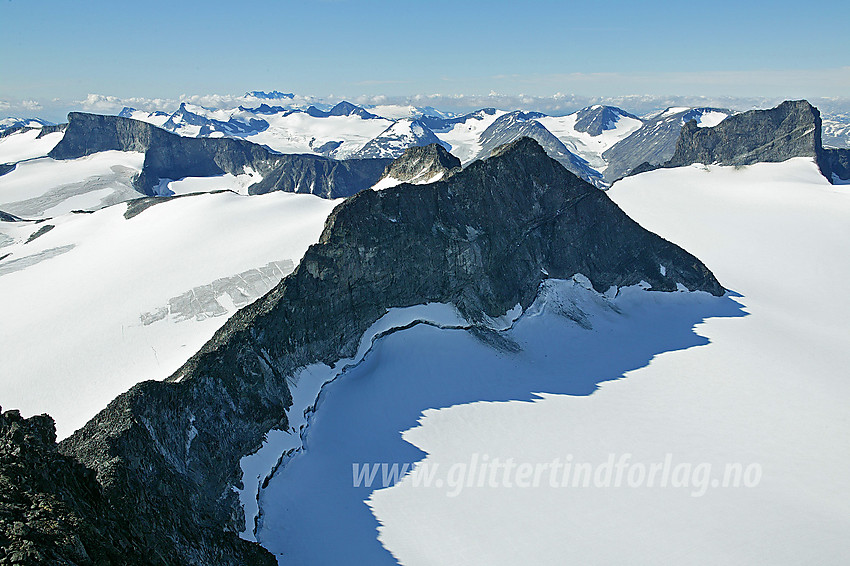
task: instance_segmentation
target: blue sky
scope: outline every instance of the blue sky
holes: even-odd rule
[[[586,95],[660,94],[790,97],[850,96],[850,40],[845,30],[850,13],[846,2],[817,0],[802,2],[777,1],[764,6],[723,0],[699,5],[658,1],[558,2],[542,1],[510,2],[340,0],[229,2],[217,1],[75,2],[48,0],[0,0],[0,100],[17,101],[81,100],[91,93],[125,97],[176,97],[183,94],[238,93],[255,89],[276,89],[320,96],[501,93],[546,96],[559,92]]]

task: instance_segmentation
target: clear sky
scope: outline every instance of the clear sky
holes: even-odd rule
[[[655,94],[797,97],[850,96],[850,40],[846,30],[850,15],[850,2],[838,0],[753,2],[720,0],[707,3],[616,0],[603,2],[527,1],[285,0],[244,2],[204,1],[0,0],[0,101],[17,101],[80,100],[93,93],[122,97],[175,97],[182,94],[239,93],[255,89],[292,91],[319,96],[436,93],[552,95],[557,92],[590,95]]]

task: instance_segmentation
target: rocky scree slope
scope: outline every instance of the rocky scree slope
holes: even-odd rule
[[[262,180],[248,188],[251,194],[261,194],[277,190],[314,194],[328,198],[349,196],[374,184],[390,161],[389,159],[355,159],[339,161],[315,155],[277,154],[262,146],[234,138],[192,138],[178,136],[147,123],[119,116],[106,116],[74,112],[69,114],[69,123],[64,137],[48,156],[56,159],[72,159],[107,150],[143,152],[145,157],[142,171],[134,181],[134,187],[142,193],[152,196],[161,179],[178,179],[186,177],[209,177],[229,173],[235,175],[244,174],[247,167],[263,176]]]
[[[533,140],[522,138],[445,180],[426,185],[405,184],[382,191],[363,191],[339,205],[329,217],[319,242],[310,248],[297,268],[266,296],[236,313],[195,356],[168,380],[143,382],[119,397],[60,446],[60,452],[95,471],[105,498],[138,531],[144,548],[156,549],[168,564],[274,564],[274,558],[263,549],[236,536],[244,528],[244,515],[232,487],[241,483],[240,458],[260,448],[267,430],[288,428],[286,410],[291,404],[290,381],[300,368],[319,362],[330,365],[355,353],[364,332],[390,308],[437,302],[454,304],[479,332],[488,332],[488,318],[500,316],[517,305],[530,306],[544,277],[567,278],[582,272],[597,290],[647,281],[656,290],[673,291],[679,285],[720,295],[724,289],[699,259],[636,224],[601,191],[565,170]],[[58,482],[65,472],[57,470]]]

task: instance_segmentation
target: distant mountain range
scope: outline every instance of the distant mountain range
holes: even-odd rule
[[[506,111],[488,108],[458,116],[429,107],[387,105],[365,108],[343,100],[333,106],[315,104],[303,106],[293,93],[252,91],[245,96],[262,102],[254,106],[240,105],[234,108],[210,108],[184,103],[175,111],[141,111],[126,106],[118,115],[148,123],[184,137],[237,138],[263,145],[273,152],[311,154],[338,159],[355,158],[397,158],[409,147],[440,143],[464,164],[486,156],[496,147],[522,137],[532,137],[570,171],[602,188],[624,176],[640,164],[661,165],[671,158],[682,126],[692,119],[701,127],[715,125],[734,112],[725,109],[674,107],[639,117],[614,106],[593,105],[564,116],[549,116],[538,112]],[[832,115],[823,119],[823,140],[826,147],[850,147],[850,113]],[[8,118],[0,122],[0,133],[47,126],[45,121]]]

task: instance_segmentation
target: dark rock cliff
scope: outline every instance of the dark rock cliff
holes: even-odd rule
[[[496,151],[491,159],[474,163],[447,180],[425,185],[402,185],[382,191],[363,191],[338,206],[329,217],[319,242],[309,248],[298,268],[266,296],[236,313],[195,356],[165,382],[144,382],[127,391],[61,445],[61,452],[95,470],[105,498],[138,529],[144,548],[156,548],[169,564],[274,564],[274,558],[259,547],[236,538],[245,520],[232,486],[240,484],[240,458],[259,448],[267,431],[288,426],[285,410],[292,404],[288,381],[298,369],[314,362],[332,363],[355,354],[361,335],[390,308],[437,302],[454,303],[470,322],[482,324],[519,304],[528,308],[545,277],[568,278],[579,272],[587,276],[597,290],[647,281],[656,290],[675,290],[678,284],[720,295],[723,289],[708,269],[689,253],[637,225],[601,191],[565,170],[533,140],[524,138]]]
[[[794,157],[814,157],[823,175],[832,182],[833,174],[840,179],[850,179],[850,150],[824,149],[822,142],[822,123],[819,110],[804,100],[786,101],[774,108],[766,110],[754,110],[731,116],[713,127],[700,128],[693,120],[683,125],[673,156],[664,165],[654,166],[646,163],[633,170],[634,174],[662,167],[679,167],[697,163],[735,166],[766,162],[781,162]]]
[[[192,176],[205,177],[230,173],[236,175],[244,173],[247,167],[261,174],[264,179],[249,188],[253,195],[279,190],[314,194],[329,198],[349,196],[374,184],[391,160],[337,160],[311,155],[276,154],[264,147],[247,141],[230,138],[191,138],[178,136],[147,123],[128,118],[71,112],[66,133],[63,139],[48,155],[55,159],[72,159],[107,150],[133,151],[146,153],[142,172],[134,181],[134,187],[145,195],[152,195],[161,178],[176,179]]]
[[[821,124],[819,112],[805,100],[784,102],[775,108],[767,110],[753,110],[732,116],[713,127],[701,128],[693,121],[686,122],[681,131],[674,154],[664,167],[678,167],[694,163],[732,165],[747,165],[760,162],[778,162],[801,156],[815,157],[821,145]]]

